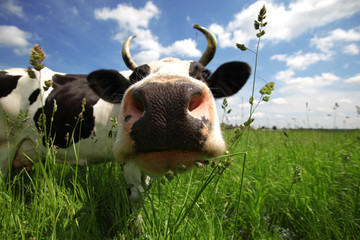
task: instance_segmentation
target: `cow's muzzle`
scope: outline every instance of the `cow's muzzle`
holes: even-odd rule
[[[122,104],[122,121],[119,139],[114,149],[115,157],[119,162],[135,161],[138,166],[145,172],[151,175],[163,175],[169,170],[176,172],[180,165],[184,166],[188,169],[194,166],[195,162],[205,157],[211,157],[221,155],[225,150],[225,145],[220,132],[217,132],[217,118],[214,100],[210,91],[206,85],[200,82],[195,82],[187,80],[181,80],[180,76],[163,79],[149,80],[145,83],[136,85],[129,89],[125,94]]]
[[[134,143],[135,152],[155,152],[173,150],[178,150],[197,151],[201,150],[207,139],[207,134],[210,123],[207,108],[203,105],[208,103],[202,87],[180,80],[172,82],[160,83],[150,83],[132,90],[131,95],[128,97],[125,115],[125,121],[129,121],[133,122],[130,131],[130,136]]]

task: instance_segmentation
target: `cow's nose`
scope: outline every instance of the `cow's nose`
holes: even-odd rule
[[[173,84],[169,83],[151,83],[136,89],[132,90],[132,96],[134,107],[137,111],[142,112],[146,111],[147,112],[155,111],[157,112],[168,108],[170,110],[175,108],[179,112],[187,110],[191,112],[201,105],[203,95],[203,91],[201,87],[188,83],[177,83]],[[154,115],[155,118],[158,115]]]
[[[202,87],[197,85],[180,80],[176,81],[163,83],[149,83],[132,90],[131,94],[131,98],[127,98],[127,109],[131,110],[126,113],[133,122],[131,129],[130,137],[135,141],[135,150],[140,151],[185,150],[199,150],[206,140],[206,136],[202,133],[202,129],[210,122],[206,114],[198,114],[197,111],[204,108],[205,96]]]

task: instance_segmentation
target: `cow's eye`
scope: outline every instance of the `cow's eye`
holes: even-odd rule
[[[134,69],[133,73],[130,75],[130,79],[129,80],[131,84],[133,84],[141,80],[147,76],[150,72],[150,67],[147,65],[143,65]]]
[[[203,69],[201,73],[201,75],[202,79],[206,80],[209,79],[209,78],[211,74],[209,70],[207,69]]]
[[[195,62],[193,62],[190,64],[189,75],[198,80],[203,81],[205,80],[206,81],[208,80],[211,74],[209,70],[204,67],[201,63]]]

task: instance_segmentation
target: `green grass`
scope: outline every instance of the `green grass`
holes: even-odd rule
[[[242,192],[239,206],[237,201],[239,193],[244,154],[236,155],[233,164],[223,172],[209,166],[176,176],[170,181],[165,178],[155,178],[139,209],[130,209],[121,166],[113,162],[85,167],[80,167],[55,164],[51,152],[48,153],[46,165],[37,162],[30,173],[23,171],[9,181],[0,183],[0,239],[197,239],[290,239],[358,239],[360,230],[360,131],[324,131],[296,130],[284,131],[252,130],[249,134],[249,144]],[[233,152],[245,152],[246,140],[244,135]],[[224,135],[230,140],[233,131],[227,130]],[[138,214],[142,215],[142,220],[137,219]]]
[[[230,146],[232,135],[236,133],[236,144],[231,147],[230,158],[223,158],[220,164],[213,166],[212,160],[208,166],[176,176],[171,180],[165,177],[153,179],[152,186],[146,193],[139,206],[132,206],[127,197],[127,191],[121,166],[113,162],[84,167],[55,164],[55,154],[51,148],[44,156],[40,153],[31,172],[24,170],[5,181],[0,178],[0,239],[177,239],[357,239],[360,234],[360,131],[328,131],[298,130],[282,131],[226,130],[224,134]],[[246,129],[253,122],[252,116],[257,105],[253,106],[260,40],[264,33],[266,9],[263,5],[254,24],[258,39],[257,50],[253,51],[242,44],[236,44],[243,51],[249,50],[255,54],[254,75],[252,94],[249,100],[251,104],[250,117],[244,124]],[[39,46],[35,45],[30,56],[30,64],[38,71],[43,68],[44,52]],[[272,82],[267,84],[258,92],[261,94],[259,102],[268,101],[274,86]],[[224,99],[224,115],[230,112]],[[34,71],[28,69],[29,76],[35,77]],[[229,160],[234,162],[228,167]]]

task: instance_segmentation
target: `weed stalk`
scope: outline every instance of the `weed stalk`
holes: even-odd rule
[[[254,28],[259,32],[255,35],[258,39],[256,48],[256,52],[248,48],[243,44],[236,43],[236,45],[240,50],[244,51],[249,50],[255,54],[254,71],[254,75],[252,85],[252,92],[249,100],[250,106],[250,111],[248,120],[244,124],[244,126],[240,126],[240,128],[236,133],[235,131],[235,136],[232,140],[233,144],[230,148],[237,146],[240,136],[242,136],[242,131],[246,129],[247,131],[245,142],[246,142],[245,148],[245,152],[243,160],[242,170],[240,182],[239,187],[239,193],[237,198],[236,209],[236,217],[232,236],[236,238],[237,229],[238,227],[239,213],[238,213],[240,205],[244,178],[245,174],[245,169],[247,157],[247,152],[249,147],[250,125],[254,121],[253,114],[261,102],[268,102],[271,94],[274,89],[274,82],[266,83],[264,87],[259,91],[261,95],[260,99],[256,105],[254,105],[255,85],[257,77],[258,79],[257,73],[258,61],[261,38],[265,33],[264,27],[268,24],[264,21],[266,17],[266,8],[264,4],[258,15],[258,18],[254,20]]]

